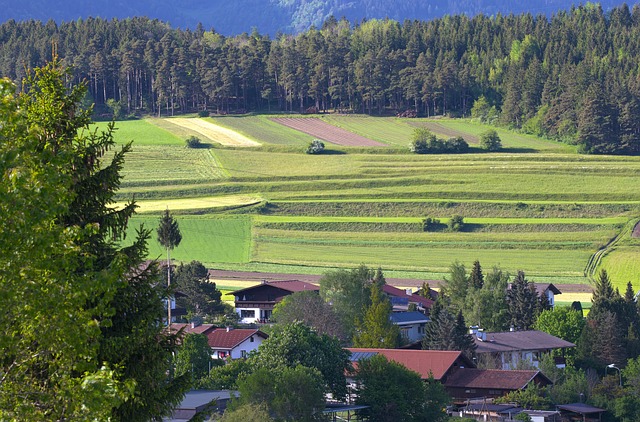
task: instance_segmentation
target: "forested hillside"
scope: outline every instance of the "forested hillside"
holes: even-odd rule
[[[580,145],[582,151],[597,153],[640,153],[640,6],[616,8],[606,15],[599,6],[588,5],[548,18],[531,14],[472,18],[459,15],[425,22],[415,21],[372,20],[353,27],[346,21],[329,20],[318,30],[310,30],[295,36],[281,36],[274,40],[256,32],[228,38],[199,28],[194,31],[174,29],[158,21],[141,18],[120,21],[93,19],[62,24],[8,21],[0,26],[0,73],[20,82],[26,70],[50,60],[54,43],[58,55],[74,68],[75,81],[87,79],[92,99],[99,107],[107,103],[128,113],[143,112],[166,114],[207,109],[224,113],[251,110],[301,111],[311,107],[380,114],[411,109],[424,116],[443,115],[470,116]]]
[[[58,23],[72,21],[79,18],[100,17],[104,19],[144,16],[168,22],[174,27],[194,29],[199,22],[207,29],[214,28],[219,34],[230,35],[248,32],[255,28],[262,33],[273,35],[279,32],[296,33],[309,29],[314,25],[319,28],[328,17],[345,18],[351,22],[360,22],[364,19],[428,20],[446,15],[463,14],[471,16],[481,13],[485,15],[530,13],[550,16],[579,2],[564,0],[533,0],[525,2],[514,0],[455,0],[451,1],[435,0],[418,1],[414,0],[239,0],[230,1],[210,0],[136,0],[132,1],[112,0],[96,0],[88,2],[83,0],[67,0],[63,2],[53,2],[45,0],[0,0],[0,22],[12,19],[19,21],[33,19],[45,21],[52,19]],[[619,4],[616,0],[603,0],[599,2],[606,11]]]

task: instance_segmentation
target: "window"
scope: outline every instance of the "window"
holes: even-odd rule
[[[254,342],[254,338],[252,335],[250,338],[250,342]]]
[[[246,358],[247,356],[247,351],[245,350],[241,350],[241,356],[242,358]]]
[[[241,310],[241,315],[240,315],[242,319],[247,318],[255,318],[255,310]]]
[[[223,351],[219,351],[218,353],[218,357],[219,359],[223,359],[226,358],[227,354],[227,353]]]

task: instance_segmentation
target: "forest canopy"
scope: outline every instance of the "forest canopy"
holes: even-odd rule
[[[296,112],[310,109],[351,111],[376,115],[413,109],[419,116],[471,116],[473,107],[478,118],[577,145],[583,153],[640,153],[640,46],[640,5],[630,10],[625,4],[606,13],[599,6],[590,3],[550,17],[540,15],[450,16],[426,22],[416,21],[370,20],[354,27],[346,20],[327,19],[320,29],[311,29],[295,36],[283,35],[274,39],[256,32],[229,37],[199,27],[196,31],[175,29],[159,21],[142,18],[115,20],[87,19],[62,24],[8,21],[0,26],[0,72],[20,84],[26,69],[41,65],[51,57],[52,42],[67,65],[73,66],[74,81],[88,80],[90,100],[107,113],[106,105],[117,103],[125,114],[140,113],[170,114],[207,109],[223,113],[273,109]]]

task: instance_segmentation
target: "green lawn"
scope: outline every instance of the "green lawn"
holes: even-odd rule
[[[188,262],[195,260],[208,263],[218,262],[225,263],[244,263],[249,261],[251,242],[251,224],[249,218],[208,218],[201,216],[193,216],[175,215],[182,235],[182,243],[171,252],[171,257],[177,261]],[[147,228],[152,229],[151,238],[149,242],[149,259],[166,259],[166,252],[157,241],[156,229],[159,223],[159,217],[150,217],[140,216],[132,218],[128,233],[128,239],[135,235],[135,230],[141,223]]]
[[[114,139],[119,143],[123,144],[130,141],[134,141],[134,146],[147,145],[159,146],[160,145],[178,145],[183,146],[186,138],[182,138],[171,132],[155,124],[159,119],[142,119],[138,120],[125,120],[115,122],[115,126]],[[108,122],[99,122],[94,124],[99,130],[103,131],[107,128]]]

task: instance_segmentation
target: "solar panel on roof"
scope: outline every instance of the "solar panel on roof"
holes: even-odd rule
[[[368,359],[378,354],[377,352],[353,352],[351,356],[351,361],[356,362],[364,359]]]

